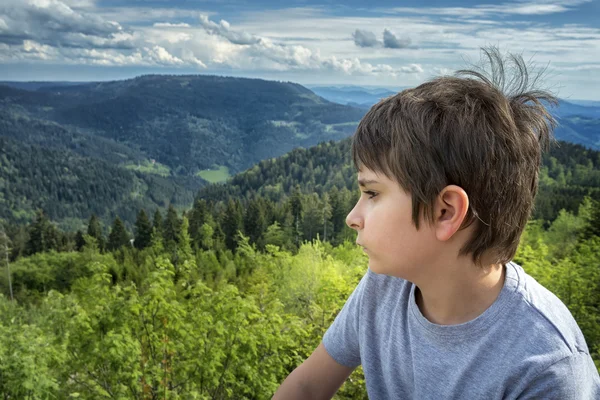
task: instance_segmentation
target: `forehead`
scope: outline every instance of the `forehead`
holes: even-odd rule
[[[359,171],[357,175],[357,178],[359,185],[364,186],[368,184],[385,184],[388,180],[383,174],[379,174],[363,166]]]

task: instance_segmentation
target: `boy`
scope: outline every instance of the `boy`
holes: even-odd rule
[[[508,67],[497,49],[483,50],[491,65],[491,79],[476,71],[460,71],[456,77],[442,77],[404,91],[373,106],[360,123],[353,139],[353,159],[358,171],[359,187],[363,193],[347,218],[347,224],[358,232],[357,242],[369,256],[369,269],[311,356],[287,377],[273,399],[330,399],[357,365],[363,365],[369,399],[600,399],[600,380],[582,333],[564,304],[511,261],[531,212],[537,190],[541,151],[548,146],[555,123],[541,101],[554,103],[556,99],[544,91],[528,91],[528,72],[521,57],[511,57],[518,76],[507,84],[504,74]]]

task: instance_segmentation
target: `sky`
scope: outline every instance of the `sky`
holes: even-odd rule
[[[306,85],[354,85],[383,87],[391,89],[417,85],[433,77],[478,65],[482,46],[497,46],[501,52],[520,54],[529,63],[531,72],[543,72],[543,87],[566,99],[600,100],[600,0],[441,0],[369,1],[297,0],[277,1],[255,0],[0,0],[0,80],[23,81],[98,81],[126,79],[145,74],[212,74],[297,82]]]

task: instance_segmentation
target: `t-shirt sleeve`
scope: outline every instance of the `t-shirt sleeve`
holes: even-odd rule
[[[369,276],[372,273],[368,270],[346,302],[342,309],[326,332],[323,338],[323,343],[325,348],[331,357],[338,363],[351,368],[355,368],[361,364],[359,337],[359,325],[362,300]]]
[[[600,399],[600,379],[597,369],[588,353],[579,352],[567,357],[566,357],[555,363],[543,371],[535,378],[524,392],[519,396],[519,400],[530,399],[567,400],[583,400]]]

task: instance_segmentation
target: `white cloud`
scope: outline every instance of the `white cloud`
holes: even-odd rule
[[[186,23],[174,23],[162,22],[160,23],[155,23],[154,22],[153,27],[158,28],[190,28],[190,25]]]
[[[105,19],[132,26],[137,26],[146,25],[149,23],[156,23],[167,22],[176,23],[183,19],[187,19],[191,18],[196,19],[203,15],[213,15],[214,13],[207,10],[176,8],[171,8],[149,7],[139,6],[141,7],[106,7],[98,8],[94,10],[95,15]]]
[[[384,29],[383,36],[383,44],[385,48],[396,49],[402,49],[408,47],[410,44],[410,39],[406,38],[400,39],[393,33],[389,29]]]
[[[391,13],[409,14],[432,15],[448,15],[460,17],[475,17],[488,16],[496,14],[533,15],[541,15],[559,13],[569,11],[578,6],[592,0],[552,0],[550,1],[510,2],[497,5],[491,4],[484,4],[471,7],[397,7],[380,11]]]
[[[236,14],[236,21],[212,20],[208,11],[143,7],[124,7],[98,8],[92,0],[4,0],[0,5],[0,63],[24,61],[73,64],[189,67],[257,76],[342,83],[347,81],[375,84],[380,82],[410,84],[417,83],[427,76],[445,74],[465,66],[462,58],[478,60],[480,47],[491,43],[498,44],[502,50],[516,52],[523,51],[526,59],[532,56],[540,66],[550,62],[550,68],[560,72],[560,79],[571,81],[585,73],[591,76],[600,64],[600,29],[583,25],[564,25],[527,21],[527,15],[548,15],[577,7],[585,1],[524,1],[482,5],[475,7],[418,8],[400,7],[381,17],[368,12],[364,17],[331,15],[326,8],[300,8]],[[523,16],[517,21],[505,21],[508,14]],[[405,47],[399,52],[391,47]]]
[[[352,34],[355,44],[360,47],[376,47],[382,45],[377,39],[374,33],[366,30],[356,29]]]
[[[233,44],[244,45],[256,44],[260,42],[261,38],[250,34],[246,32],[235,31],[230,29],[230,25],[226,20],[221,20],[218,24],[209,20],[208,16],[204,15],[200,15],[200,23],[209,34],[220,36],[224,37]]]
[[[105,20],[94,15],[74,10],[65,3],[58,0],[28,0],[22,1],[6,0],[0,7],[0,15],[2,19],[0,26],[0,42],[12,45],[23,44],[25,40],[31,40],[44,44],[65,47],[76,47],[131,48],[132,44],[124,33],[122,28],[118,23]]]
[[[358,57],[350,58],[340,58],[334,55],[328,56],[322,56],[320,50],[313,50],[305,46],[276,43],[270,39],[239,30],[234,30],[227,21],[221,20],[218,24],[209,20],[205,15],[200,18],[200,23],[209,34],[226,39],[230,44],[240,46],[233,51],[227,47],[228,55],[232,55],[236,58],[232,65],[238,67],[242,65],[252,70],[256,67],[280,71],[291,70],[322,70],[337,71],[346,74],[383,75],[396,76],[400,74],[411,74],[423,72],[421,68],[415,64],[408,66],[395,67],[385,64],[373,64],[361,61]],[[224,64],[228,64],[232,58],[219,54],[212,60]]]

